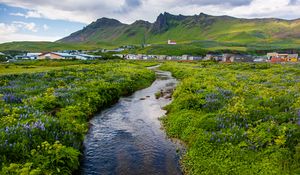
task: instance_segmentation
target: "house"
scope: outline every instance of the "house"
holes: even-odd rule
[[[4,57],[5,54],[1,52],[0,51],[0,55],[3,55]]]
[[[174,42],[176,41],[168,40],[168,45],[176,45],[178,43]]]
[[[253,61],[254,62],[267,62],[265,61],[267,60],[262,57],[255,57]]]
[[[222,61],[224,62],[231,63],[229,62],[234,62],[235,58],[235,55],[233,54],[223,54]]]
[[[298,54],[289,54],[288,57],[288,62],[298,62]]]
[[[40,54],[41,56],[41,53],[28,53],[25,55],[29,58],[27,59],[32,59],[33,60],[37,59]]]
[[[17,55],[13,57],[16,59],[21,59],[30,60],[28,59],[34,60],[38,58],[38,56],[42,53],[25,53],[27,54]]]
[[[187,60],[193,61],[194,60],[194,56],[188,56],[188,59]]]
[[[193,61],[198,61],[204,59],[200,56],[190,56],[189,55],[188,60]]]
[[[205,61],[223,61],[223,55],[209,54],[208,54],[202,59]]]
[[[188,60],[189,56],[187,55],[182,55],[182,60]]]
[[[138,54],[137,57],[138,60],[142,60],[143,59],[143,55],[142,54]]]
[[[172,56],[172,60],[182,60],[182,56]]]
[[[267,53],[267,57],[269,62],[275,63],[282,62],[297,62],[298,60],[298,54],[280,54],[275,52],[273,53]]]
[[[103,49],[102,51],[103,53],[114,52],[121,52],[125,50],[124,48],[116,48],[118,49],[107,50]]]
[[[134,49],[136,47],[132,45],[124,45],[126,46],[122,46],[121,48],[130,49]]]
[[[125,59],[132,60],[137,60],[137,55],[131,54],[129,54],[125,56]]]
[[[98,56],[85,54],[76,54],[74,55],[76,59],[85,60],[93,60],[97,59],[102,58],[102,56]]]
[[[29,57],[25,54],[21,55],[17,55],[13,57],[16,59],[29,59]]]
[[[240,54],[223,54],[222,59],[223,62],[228,62],[226,63],[233,62],[253,62],[254,58],[254,57],[250,55]]]
[[[267,59],[270,60],[273,58],[271,57],[277,57],[278,55],[278,53],[274,52],[270,53],[267,53]]]
[[[122,54],[114,54],[111,56],[122,58],[124,58],[124,55]]]
[[[154,60],[158,58],[157,57],[156,55],[148,55],[148,59]]]
[[[37,59],[76,59],[76,57],[77,56],[66,53],[54,52],[45,52],[47,53],[43,53],[39,55],[38,55]]]
[[[158,55],[157,58],[158,56],[158,60],[166,60],[166,57],[168,56],[164,55]]]
[[[254,57],[252,55],[238,54],[234,56],[236,57],[235,58],[234,62],[253,62],[254,61]]]

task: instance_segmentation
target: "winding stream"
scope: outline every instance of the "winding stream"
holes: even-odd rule
[[[161,109],[170,102],[170,91],[175,88],[177,81],[172,77],[170,72],[160,71],[153,68],[156,72],[157,78],[151,86],[145,89],[135,92],[132,96],[120,99],[117,104],[95,116],[90,122],[91,127],[85,139],[84,144],[85,149],[84,154],[84,158],[82,164],[82,174],[109,175],[117,174],[126,175],[140,175],[144,174],[151,175],[153,174],[172,175],[182,174],[179,165],[179,156],[175,151],[182,146],[172,142],[166,135],[161,128],[161,124],[158,118],[164,115],[166,111]],[[165,96],[156,100],[155,93],[162,90]]]

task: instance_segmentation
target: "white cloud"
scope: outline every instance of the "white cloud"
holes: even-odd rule
[[[32,22],[28,23],[20,21],[13,21],[12,24],[13,25],[17,27],[19,29],[24,29],[29,31],[36,32],[38,31],[38,29],[35,23]]]
[[[42,14],[36,11],[28,11],[25,13],[10,13],[11,16],[19,16],[27,18],[42,18],[43,17]]]
[[[42,14],[36,11],[28,11],[25,17],[28,18],[41,18],[42,16]]]
[[[43,27],[44,31],[47,31],[49,28],[50,27],[46,24],[44,24]]]
[[[201,12],[207,13],[213,15],[228,15],[238,17],[254,18],[257,17],[276,17],[288,19],[298,18],[300,15],[300,5],[299,0],[217,0],[137,0],[113,0],[113,4],[111,0],[62,0],[58,1],[22,0],[0,0],[0,2],[13,6],[24,8],[30,10],[25,14],[16,13],[15,15],[27,17],[57,19],[80,22],[88,24],[97,19],[103,17],[115,18],[126,23],[131,23],[138,19],[147,20],[153,22],[160,13],[165,11],[176,14],[191,15],[198,14]]]
[[[8,15],[14,16],[18,16],[25,17],[25,14],[21,13],[11,13]]]
[[[4,23],[0,23],[0,43],[8,42],[13,41],[55,41],[63,37],[61,36],[41,36],[34,33],[32,34],[26,34],[19,32],[24,29],[27,30],[34,32],[37,32],[37,27],[35,23],[27,23],[20,21],[13,21],[12,23],[8,24]],[[44,29],[49,26],[45,25],[43,25]]]
[[[2,43],[14,41],[55,41],[63,37],[60,36],[56,37],[43,36],[33,35],[26,34],[14,33],[10,33],[12,34],[0,35],[0,43]]]
[[[10,24],[10,25],[4,23],[0,23],[0,36],[1,36],[14,33],[18,31],[18,28],[14,25]]]

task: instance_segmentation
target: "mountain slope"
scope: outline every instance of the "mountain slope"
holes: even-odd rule
[[[265,43],[280,42],[282,41],[294,43],[300,41],[300,20],[286,20],[269,18],[267,19],[242,19],[226,16],[212,16],[202,13],[198,15],[191,16],[175,15],[165,13],[159,15],[154,23],[150,23],[145,21],[136,21],[135,23],[128,25],[113,19],[103,18],[97,20],[79,31],[74,33],[69,36],[58,41],[64,43],[75,43],[73,42],[99,44],[103,43],[115,45],[130,44],[140,44],[144,43],[151,44],[163,44],[169,39],[175,40],[179,43],[189,43],[195,41],[201,41],[206,40],[220,42],[231,42],[243,44],[249,44],[254,42],[259,43]]]

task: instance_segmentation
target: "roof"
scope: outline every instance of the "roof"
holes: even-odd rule
[[[67,53],[55,52],[45,52],[47,53],[43,53],[38,56],[42,56],[48,54],[52,54],[63,57],[73,57],[75,56]]]
[[[28,53],[25,55],[30,56],[38,56],[42,54],[40,53]]]
[[[75,55],[71,55],[74,56],[79,56],[89,58],[101,58],[102,56],[91,55],[85,54],[77,54]]]
[[[65,57],[73,57],[75,56],[67,53],[55,52],[51,52],[53,53],[60,56]]]

